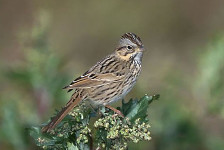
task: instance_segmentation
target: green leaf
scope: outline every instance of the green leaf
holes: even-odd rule
[[[45,135],[47,134],[42,134],[41,132],[41,128],[39,127],[32,127],[28,129],[30,134],[30,136],[34,138],[35,142],[37,145],[38,146],[46,146],[55,145],[58,140],[56,137],[52,138],[52,137]]]
[[[159,97],[159,95],[149,96],[146,95],[139,100],[135,99],[136,100],[131,99],[129,102],[125,103],[123,99],[122,104],[122,109],[121,109],[124,115],[129,118],[131,122],[133,122],[138,118],[140,118],[142,121],[147,122],[148,120],[146,119],[147,115],[147,110],[150,103],[154,100],[158,99]]]
[[[130,141],[137,142],[143,140],[150,140],[150,136],[149,127],[150,127],[147,123],[147,110],[149,105],[153,100],[158,99],[159,95],[151,96],[146,95],[139,100],[137,99],[133,100],[133,99],[126,103],[122,102],[122,106],[121,110],[125,116],[129,118],[129,122],[127,118],[124,119],[119,116],[114,116],[114,112],[109,109],[109,113],[103,106],[99,111],[103,114],[95,123],[96,131],[92,132],[90,128],[88,127],[89,125],[92,112],[90,108],[86,107],[87,106],[83,103],[77,107],[71,112],[49,133],[41,133],[41,127],[31,127],[29,130],[30,136],[32,136],[35,141],[37,146],[39,146],[44,149],[67,149],[74,150],[78,149],[89,150],[92,144],[91,139],[93,138],[96,143],[98,147],[107,148],[105,149],[121,148],[119,147],[126,148],[127,146],[127,142]],[[138,135],[140,134],[145,136],[139,137]]]
[[[79,150],[77,146],[76,146],[72,143],[67,143],[68,150]]]

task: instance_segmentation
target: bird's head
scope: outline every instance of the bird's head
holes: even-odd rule
[[[141,62],[142,58],[142,53],[143,55],[144,48],[143,44],[141,40],[136,34],[132,33],[125,33],[121,38],[118,47],[116,49],[116,55],[121,59],[127,61],[131,60],[135,60],[139,62]]]

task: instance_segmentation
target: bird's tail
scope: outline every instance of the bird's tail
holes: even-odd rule
[[[59,124],[64,117],[77,105],[79,104],[79,103],[82,99],[82,98],[78,96],[79,97],[74,98],[74,96],[72,96],[70,100],[62,110],[52,119],[50,123],[49,123],[40,130],[43,132],[48,132],[57,126],[57,124]]]

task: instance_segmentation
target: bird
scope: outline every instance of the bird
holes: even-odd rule
[[[141,71],[142,58],[144,49],[144,46],[140,38],[136,34],[132,33],[126,33],[121,36],[118,44],[113,53],[107,56],[98,62],[82,75],[74,80],[68,85],[63,88],[69,92],[74,91],[70,99],[66,105],[62,109],[48,124],[41,129],[42,132],[48,132],[55,128],[70,111],[75,107],[82,101],[88,100],[92,105],[97,106],[104,106],[112,110],[116,113],[124,117],[122,113],[118,110],[108,105],[119,100],[123,98],[128,93],[129,93],[135,84],[138,77]]]

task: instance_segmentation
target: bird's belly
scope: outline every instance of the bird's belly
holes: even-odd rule
[[[111,99],[110,103],[115,102],[120,99],[122,99],[130,92],[134,85],[134,83],[132,86],[128,86],[124,88],[122,92],[115,97],[113,98],[115,99]]]
[[[96,90],[97,89],[89,89],[90,93],[89,91],[90,95],[88,97],[89,101],[93,104],[91,105],[106,105],[110,103],[118,101],[120,99],[124,98],[124,96],[130,92],[134,85],[135,84],[128,85],[122,86],[124,84],[123,83],[119,85],[119,84],[116,83],[115,85],[111,84],[108,89],[108,86],[104,86],[100,87]],[[92,94],[94,90],[96,91],[98,91],[94,93],[96,94]],[[122,87],[121,89],[121,85]]]

